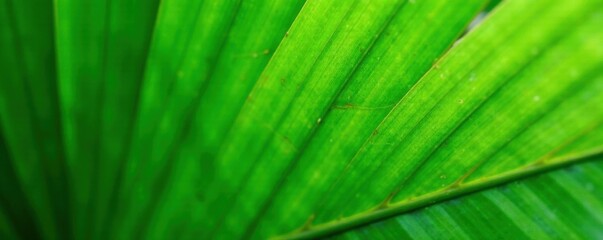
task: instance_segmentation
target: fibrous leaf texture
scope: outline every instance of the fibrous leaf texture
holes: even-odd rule
[[[0,0],[0,239],[308,239],[329,237],[347,239],[480,239],[497,238],[540,239],[597,239],[603,234],[603,0],[454,0],[446,1],[424,0],[236,0],[214,1],[176,0]]]

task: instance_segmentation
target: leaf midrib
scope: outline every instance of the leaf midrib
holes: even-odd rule
[[[405,213],[454,198],[473,193],[482,191],[535,175],[563,168],[575,164],[597,160],[597,157],[603,156],[603,146],[579,153],[562,156],[550,159],[545,159],[527,164],[521,167],[511,171],[467,183],[462,183],[445,188],[428,194],[391,204],[384,204],[364,212],[337,220],[314,226],[310,225],[305,226],[291,233],[274,237],[273,239],[311,239],[329,236],[351,229]]]

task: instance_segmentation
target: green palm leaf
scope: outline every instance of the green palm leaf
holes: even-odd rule
[[[592,211],[602,211],[603,205],[600,195],[601,183],[602,166],[601,161],[581,164],[535,176],[516,182],[483,191],[428,207],[394,218],[379,222],[334,236],[335,239],[372,239],[443,238],[464,239],[505,238],[511,236],[524,239],[532,238],[539,239],[559,238],[586,239],[601,236],[601,215],[591,214]],[[591,160],[595,161],[600,160],[600,156]]]
[[[0,87],[0,237],[8,239],[176,239],[355,238],[573,238],[597,238],[603,234],[603,204],[601,156],[603,141],[603,4],[600,0],[414,1],[410,0],[290,1],[249,0],[231,1],[146,1],[0,0],[0,68],[3,72]]]

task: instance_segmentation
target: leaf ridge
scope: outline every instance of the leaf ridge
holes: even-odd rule
[[[272,189],[270,194],[266,201],[262,204],[261,209],[252,222],[245,231],[244,238],[249,238],[253,233],[262,216],[264,215],[272,201],[274,195],[278,194],[279,190],[287,176],[295,167],[300,159],[301,155],[306,148],[318,129],[323,125],[317,123],[301,145],[301,148],[296,151],[295,156],[288,164],[277,183]],[[319,119],[324,119],[333,108],[335,102],[349,81],[355,74],[364,61],[369,52],[373,49],[374,45],[379,39],[391,22],[405,5],[406,1],[404,1],[398,5],[392,14],[381,29],[377,35],[369,45],[348,76],[340,88],[331,100],[324,112]],[[263,153],[265,151],[269,142],[268,141],[264,148]]]
[[[248,180],[254,172],[254,168],[249,168],[251,169],[246,170],[245,176],[240,180],[242,180],[234,194],[232,198],[231,205],[237,201],[242,190],[247,186]],[[312,74],[318,61],[325,52],[325,49],[329,48],[332,45],[336,31],[331,34],[328,41],[322,49],[319,55],[314,60],[312,64],[312,69],[305,74],[305,78]],[[345,15],[338,24],[337,29],[340,29],[341,25],[347,20],[358,2],[358,0],[354,0],[353,5],[347,10]],[[210,235],[211,237],[218,232],[218,229],[220,229],[226,217],[229,215],[232,208],[229,208],[225,214],[221,215],[218,226],[214,229]],[[261,159],[260,157],[267,148],[271,141],[266,141],[263,145],[262,149],[258,155],[258,156],[253,159],[253,165]],[[284,120],[286,115],[292,109],[290,104],[289,107],[285,110],[284,114],[280,117],[276,125],[280,126]],[[303,91],[300,89],[295,92],[294,96],[291,101],[296,98]],[[308,82],[304,82],[303,86],[300,88],[305,88]],[[275,127],[271,134],[276,134],[276,129]],[[233,131],[234,123],[229,131]],[[259,85],[255,84],[254,89]],[[253,90],[249,95],[252,96]]]
[[[451,189],[444,189],[406,201],[398,202],[390,205],[386,208],[376,209],[343,218],[338,221],[334,221],[310,227],[302,231],[295,231],[289,234],[278,236],[273,239],[308,239],[324,237],[344,231],[348,229],[364,225],[374,221],[405,213],[415,209],[431,205],[443,200],[451,199],[462,195],[497,186],[519,179],[561,168],[567,166],[583,162],[596,161],[600,161],[597,157],[603,156],[603,147],[580,153],[559,157],[551,160],[549,164],[528,164],[516,170],[493,176],[479,181],[462,184],[455,188]]]

